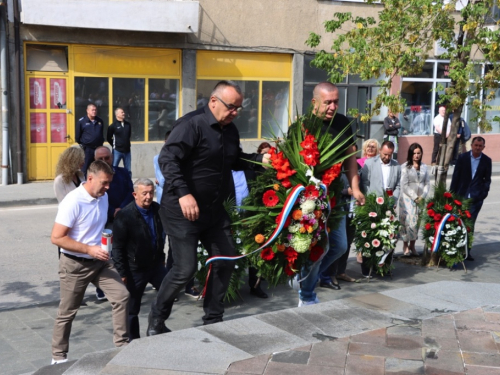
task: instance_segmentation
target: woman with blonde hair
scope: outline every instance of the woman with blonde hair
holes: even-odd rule
[[[84,164],[85,158],[85,154],[81,147],[71,147],[67,149],[60,155],[59,160],[56,166],[56,177],[54,181],[54,191],[58,202],[61,202],[66,195],[71,191],[75,189],[85,180],[81,168]]]
[[[357,160],[361,168],[363,167],[366,160],[366,159],[374,157],[378,154],[380,146],[378,141],[375,139],[368,139],[363,143],[362,148],[362,157],[358,159]]]

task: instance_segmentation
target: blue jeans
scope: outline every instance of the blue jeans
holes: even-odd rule
[[[337,228],[329,233],[329,249],[321,262],[316,262],[313,267],[312,264],[307,265],[301,270],[300,277],[302,278],[307,276],[307,278],[301,282],[301,286],[299,292],[299,298],[303,301],[307,302],[316,300],[315,287],[319,278],[324,282],[332,282],[331,277],[325,272],[332,263],[343,255],[347,250],[346,216],[343,216]]]
[[[120,160],[123,160],[123,163],[125,170],[126,168],[129,173],[131,177],[131,152],[125,153],[123,153],[114,149],[113,150],[113,167],[117,167],[119,164]]]

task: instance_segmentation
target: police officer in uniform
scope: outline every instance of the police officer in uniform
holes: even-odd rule
[[[85,161],[81,171],[86,175],[87,169],[94,160],[94,153],[96,148],[103,145],[104,141],[103,128],[103,120],[96,115],[97,111],[97,108],[93,103],[88,104],[86,109],[87,115],[79,119],[76,125],[75,135],[76,141],[84,150],[85,154]]]

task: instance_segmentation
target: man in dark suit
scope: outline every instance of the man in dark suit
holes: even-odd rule
[[[471,151],[460,155],[457,161],[450,186],[450,190],[463,197],[472,199],[472,204],[469,210],[475,223],[484,200],[488,195],[491,183],[492,165],[492,159],[482,153],[485,147],[485,139],[479,136],[472,139]],[[471,257],[470,252],[466,260],[472,261],[475,260]]]

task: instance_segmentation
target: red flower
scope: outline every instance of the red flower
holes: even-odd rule
[[[317,151],[317,144],[314,135],[308,134],[306,136],[304,141],[300,143],[301,147],[305,150],[310,150]]]
[[[454,203],[459,206],[463,205],[462,204],[459,200],[454,200]]]
[[[269,247],[264,249],[263,249],[260,254],[260,257],[266,261],[269,261],[273,259],[275,255],[271,247]]]
[[[330,185],[333,180],[334,180],[340,175],[342,163],[339,163],[334,165],[330,168],[325,171],[322,177],[322,181],[326,186]]]
[[[320,258],[324,251],[322,247],[317,245],[315,247],[314,245],[310,251],[309,258],[312,262],[315,262]]]
[[[435,213],[435,211],[431,209],[430,208],[427,212],[428,216],[430,217],[434,217]]]
[[[456,219],[455,218],[454,216],[450,216],[447,220],[448,222],[452,222]]]
[[[472,216],[468,210],[465,211],[466,217],[470,219]]]
[[[315,166],[320,163],[319,162],[319,155],[320,157],[319,151],[315,150],[303,150],[299,152],[299,155],[303,156],[305,164],[311,166]]]
[[[467,232],[471,232],[471,228],[468,226],[467,227],[466,226]]]
[[[452,211],[453,207],[451,205],[447,204],[445,204],[444,207],[444,209],[448,211]]]
[[[288,215],[286,220],[284,224],[284,228],[288,227],[289,226],[291,222],[291,218],[290,215]],[[282,217],[282,213],[280,213],[276,218],[276,224],[277,224],[281,221]]]
[[[267,190],[263,195],[263,202],[266,207],[272,207],[276,206],[279,202],[279,198],[274,190]]]
[[[442,215],[440,214],[435,214],[434,219],[437,223],[438,222],[442,219]]]
[[[336,208],[336,198],[337,197],[333,196],[330,201],[330,207],[332,210],[335,206]]]
[[[292,276],[296,273],[290,268],[293,267],[293,264],[291,267],[290,264],[286,264],[284,269],[285,273],[289,276]]]
[[[308,185],[305,190],[304,196],[308,199],[312,199],[320,197],[319,196],[319,192],[315,185]]]
[[[446,192],[443,194],[445,198],[451,198],[452,196],[453,195],[449,192]]]
[[[284,188],[288,188],[292,186],[290,180],[287,178],[286,178],[282,180],[281,183]]]
[[[434,202],[429,202],[427,205],[427,209],[430,209],[433,205],[434,207]]]
[[[431,229],[431,224],[430,223],[426,223],[425,228],[427,231]]]
[[[298,257],[298,253],[291,247],[287,247],[283,253],[288,262],[289,263],[293,263]]]

